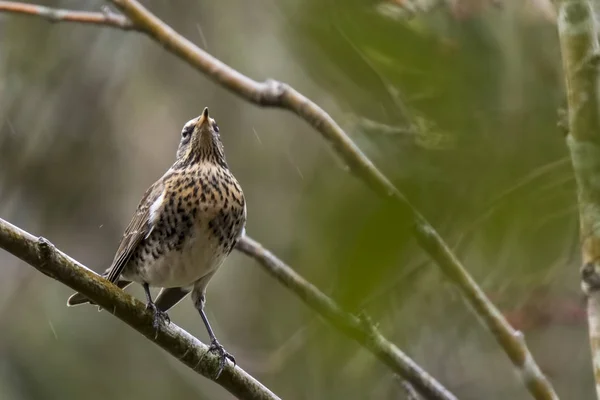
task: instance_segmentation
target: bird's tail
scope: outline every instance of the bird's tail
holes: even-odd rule
[[[90,303],[88,304],[94,305],[95,303],[80,293],[75,293],[68,298],[67,302],[67,306],[71,307],[84,304]],[[123,289],[131,284],[131,281],[119,280],[116,284],[119,288]]]

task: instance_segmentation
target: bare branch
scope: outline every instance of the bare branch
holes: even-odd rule
[[[214,379],[219,363],[218,357],[208,352],[208,347],[174,324],[161,325],[156,332],[152,325],[153,317],[143,304],[59,250],[43,238],[37,238],[5,221],[0,218],[0,247],[26,262],[44,274],[82,293],[142,334],[198,373],[218,383],[240,399],[278,399],[275,395],[240,368],[229,363],[219,378]],[[344,312],[329,298],[297,274],[289,267],[251,238],[245,237],[238,244],[238,250],[257,260],[272,276],[289,288],[334,326],[367,348],[394,371],[409,381],[429,399],[442,400],[457,400],[451,393],[379,333],[367,317],[360,318]]]
[[[282,284],[301,298],[305,303],[322,316],[331,324],[366,348],[396,373],[408,381],[421,393],[428,399],[457,399],[453,395],[404,353],[382,335],[366,316],[357,316],[344,312],[336,303],[299,275],[290,267],[254,240],[246,236],[238,241],[236,249],[258,261],[265,270]]]
[[[0,247],[31,265],[39,271],[81,293],[165,350],[184,364],[203,376],[216,382],[239,399],[258,400],[274,400],[279,398],[254,378],[239,367],[235,367],[229,362],[218,379],[213,379],[219,367],[219,357],[208,351],[208,347],[197,339],[173,323],[161,324],[158,330],[153,329],[153,313],[146,309],[143,303],[129,295],[57,249],[49,242],[43,238],[37,238],[5,221],[0,218]]]
[[[590,341],[597,395],[600,400],[600,232],[597,228],[600,224],[600,131],[599,86],[600,46],[598,42],[598,29],[592,1],[575,0],[559,2],[558,28],[567,90],[569,130],[567,138],[578,188],[583,266],[581,270],[582,289],[587,296],[587,309]]]
[[[100,25],[126,30],[138,30],[126,17],[107,10],[103,12],[88,12],[60,9],[31,4],[6,1],[0,1],[0,12],[8,13],[12,13],[41,18],[53,23],[60,22],[70,22]]]
[[[280,108],[292,111],[307,122],[326,139],[347,166],[350,172],[360,179],[377,194],[392,201],[412,214],[414,222],[414,234],[422,247],[436,262],[445,274],[455,285],[507,354],[533,397],[539,400],[557,399],[555,392],[535,362],[526,345],[522,334],[512,328],[499,311],[487,297],[439,235],[423,216],[419,213],[390,181],[374,165],[362,152],[330,115],[309,99],[286,84],[272,80],[258,82],[244,75],[215,58],[179,34],[135,0],[110,0],[133,22],[136,27],[194,68],[233,93],[259,106]]]
[[[416,226],[416,236],[420,244],[436,262],[450,279],[460,288],[462,295],[491,332],[507,354],[517,369],[519,375],[535,399],[558,399],[551,386],[535,362],[527,347],[522,333],[513,329],[502,314],[487,297],[477,284],[464,268],[460,262],[429,224],[424,221]]]

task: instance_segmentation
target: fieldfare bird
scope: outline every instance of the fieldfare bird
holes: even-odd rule
[[[175,162],[167,172],[147,190],[123,236],[112,264],[102,276],[122,289],[135,281],[143,286],[147,300],[147,307],[153,310],[155,329],[163,321],[169,321],[167,311],[191,292],[194,305],[200,314],[211,340],[210,350],[220,355],[219,376],[225,365],[225,360],[229,359],[235,364],[235,358],[227,353],[215,336],[204,310],[206,288],[209,281],[245,231],[246,213],[245,199],[241,187],[228,167],[216,122],[209,115],[206,107],[200,116],[191,120],[184,125]],[[67,304],[71,306],[91,302],[81,294],[77,293],[69,298]],[[154,302],[151,296],[149,286],[162,288]]]

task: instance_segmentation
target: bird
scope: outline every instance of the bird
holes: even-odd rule
[[[216,337],[204,310],[206,301],[206,289],[210,280],[245,232],[246,218],[246,201],[241,187],[228,166],[217,123],[209,114],[206,106],[201,115],[188,121],[183,127],[175,161],[165,174],[147,189],[139,203],[136,211],[124,233],[112,263],[101,276],[123,289],[133,282],[143,285],[148,308],[154,312],[153,325],[156,330],[160,323],[170,323],[167,311],[190,293],[194,305],[201,317],[210,338],[209,351],[217,353],[220,358],[216,379],[220,376],[228,359],[236,365],[235,358],[225,350]],[[69,307],[92,302],[80,293],[74,293],[66,302]],[[154,301],[150,292],[150,287],[162,288]]]

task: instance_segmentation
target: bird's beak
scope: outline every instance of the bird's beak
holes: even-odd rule
[[[209,124],[210,120],[208,107],[205,107],[197,123],[197,126],[201,128],[207,124]]]

